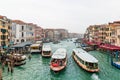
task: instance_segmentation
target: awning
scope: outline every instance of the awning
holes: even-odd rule
[[[111,50],[120,50],[120,47],[118,46],[108,44],[110,45],[106,44],[103,44],[105,45],[100,45],[99,47],[104,49]]]
[[[23,42],[19,44],[12,46],[12,48],[21,48],[27,46],[29,46],[33,43],[30,41],[26,41],[28,42]]]

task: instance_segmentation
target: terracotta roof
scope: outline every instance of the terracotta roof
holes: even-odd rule
[[[0,19],[3,19],[4,16],[1,16],[0,14]]]
[[[29,25],[35,25],[32,23],[26,23]]]
[[[115,21],[112,23],[120,23],[120,21]]]
[[[12,22],[14,22],[18,24],[26,24],[26,23],[20,20],[12,20]]]

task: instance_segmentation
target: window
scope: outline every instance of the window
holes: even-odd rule
[[[16,41],[19,42],[19,40]]]
[[[2,26],[5,27],[5,22],[2,22]]]
[[[24,26],[22,26],[22,30],[24,30]]]
[[[24,33],[22,31],[22,37],[24,37]]]
[[[1,29],[1,31],[4,35],[7,31],[6,29]]]
[[[8,28],[9,29],[11,29],[9,25]]]
[[[6,39],[6,36],[5,35],[1,35],[1,39],[4,40]]]

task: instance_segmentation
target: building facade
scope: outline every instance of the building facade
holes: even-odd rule
[[[32,24],[26,23],[20,20],[13,20],[12,23],[12,40],[14,43],[15,44],[16,44],[28,41],[34,41],[34,26],[33,28]]]
[[[35,35],[35,39],[33,40],[37,41],[42,40],[44,37],[44,33],[43,28],[40,27],[36,25],[34,25],[35,27],[35,32],[34,30]]]
[[[7,46],[9,46],[11,40],[11,36],[10,31],[11,33],[10,29],[11,25],[11,20],[9,19],[5,16],[0,16],[0,46],[3,48]]]
[[[113,45],[120,46],[120,21],[115,21],[112,23],[110,23],[102,25],[95,25],[89,26],[86,30],[86,34],[85,32],[84,38],[85,38],[89,41],[93,41],[105,43]]]

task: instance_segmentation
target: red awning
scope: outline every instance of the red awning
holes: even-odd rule
[[[87,41],[86,44],[91,45],[97,45],[97,43],[89,41]]]
[[[118,46],[107,44],[103,44],[105,45],[100,45],[99,47],[104,49],[113,50],[120,50],[120,47]]]

